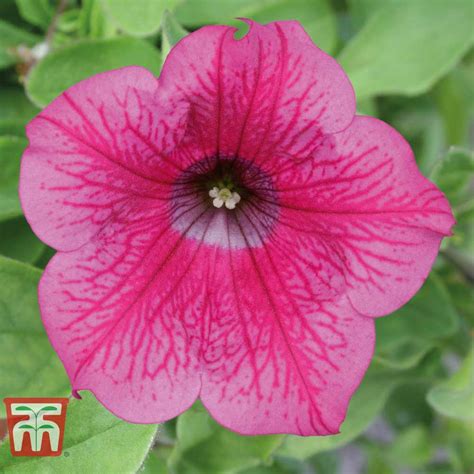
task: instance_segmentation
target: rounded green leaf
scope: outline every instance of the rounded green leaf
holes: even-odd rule
[[[347,45],[339,56],[339,60],[351,79],[359,99],[381,94],[419,94],[429,89],[437,80],[451,69],[469,49],[473,42],[474,37],[472,0],[435,1],[431,0],[411,0],[404,2],[390,2],[371,17],[362,29]]]
[[[65,90],[76,83],[95,74],[109,70],[132,65],[145,67],[155,74],[159,73],[161,63],[159,51],[148,43],[139,39],[129,38],[119,38],[107,40],[93,40],[83,41],[63,48],[48,55],[33,68],[28,78],[26,89],[29,96],[38,106],[45,106]]]

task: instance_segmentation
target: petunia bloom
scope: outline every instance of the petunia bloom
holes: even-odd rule
[[[199,397],[217,422],[243,434],[286,433],[321,435],[337,433],[350,400],[371,361],[374,345],[374,318],[395,311],[415,294],[428,275],[443,236],[449,235],[454,221],[446,198],[418,171],[410,146],[394,129],[377,119],[355,115],[355,97],[350,82],[336,61],[316,47],[297,21],[261,25],[251,22],[248,34],[237,41],[234,27],[207,26],[185,37],[170,52],[159,79],[141,67],[128,67],[100,74],[76,84],[51,103],[26,127],[30,144],[22,159],[20,194],[25,214],[38,237],[58,251],[46,268],[39,287],[40,310],[49,337],[66,368],[74,391],[90,389],[109,410],[128,421],[144,423],[163,422],[183,412]]]

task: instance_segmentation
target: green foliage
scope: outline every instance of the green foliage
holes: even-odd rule
[[[426,91],[444,74],[456,64],[472,45],[474,37],[473,21],[474,17],[471,0],[434,1],[428,0],[413,0],[402,3],[389,2],[368,20],[362,29],[347,45],[339,56],[339,60],[348,73],[355,88],[358,99],[381,94],[419,94]]]
[[[0,90],[0,135],[9,135],[24,136],[24,125],[39,112],[39,109],[30,102],[25,95],[24,91],[20,87],[3,86]],[[3,176],[3,172],[0,176]]]
[[[431,406],[443,415],[463,420],[467,419],[474,420],[474,347],[466,358],[461,367],[450,379],[440,384],[433,387],[429,392],[427,398]]]
[[[177,441],[169,460],[170,465],[175,472],[184,472],[192,474],[212,474],[237,472],[245,468],[251,467],[268,460],[273,451],[280,445],[283,438],[283,435],[262,436],[241,436],[227,430],[212,419],[200,403],[196,403],[193,407],[179,417],[177,425]]]
[[[456,147],[452,147],[447,154],[437,165],[431,174],[431,178],[446,195],[452,205],[456,206],[465,203],[470,197],[470,186],[474,177],[474,152]]]
[[[374,359],[385,366],[396,369],[409,369],[416,365],[426,353],[438,344],[445,338],[453,334],[458,328],[457,314],[450,300],[449,295],[442,282],[433,272],[422,288],[411,301],[393,314],[383,318],[379,318],[376,322],[377,337],[376,342],[376,349]]]
[[[33,267],[2,257],[0,257],[0,329],[0,345],[2,353],[0,360],[0,398],[8,396],[63,396],[69,391],[69,384],[61,363],[51,347],[41,322],[37,300],[37,287],[41,272]],[[4,405],[0,404],[0,416],[4,414]],[[0,454],[0,471],[3,457]]]
[[[9,442],[5,442],[0,448],[0,470],[13,474],[34,474],[40,472],[76,473],[100,473],[137,472],[142,464],[149,449],[154,440],[157,429],[157,425],[145,425],[131,424],[120,420],[110,413],[90,394],[86,393],[82,400],[72,400],[69,404],[67,416],[67,426],[63,443],[63,455],[59,457],[11,457],[9,453],[10,448]]]
[[[139,1],[133,0],[100,0],[106,14],[109,15],[121,30],[133,36],[143,37],[157,32],[160,26],[162,15],[166,9],[171,9],[179,1],[175,0],[143,0]]]
[[[36,263],[44,251],[46,247],[35,235],[32,231],[25,218],[21,216],[0,222],[0,233],[2,237],[0,240],[0,254],[9,258],[28,263]]]
[[[25,20],[34,25],[46,30],[52,20],[54,12],[53,4],[48,0],[15,0],[20,14]]]
[[[20,164],[20,158],[27,145],[26,139],[14,136],[0,136],[0,222],[11,217],[15,217],[22,214],[17,188],[18,184]]]
[[[40,106],[46,105],[67,88],[83,79],[95,74],[105,71],[131,65],[142,66],[155,73],[159,73],[160,61],[159,52],[147,42],[138,39],[126,38],[119,38],[107,40],[93,40],[85,41],[65,47],[47,56],[34,67],[30,74],[26,87],[29,97]]]
[[[6,22],[0,19],[0,69],[13,65],[17,62],[17,47],[21,45],[28,46],[33,46],[41,38]]]
[[[187,33],[207,24],[224,23],[238,26],[241,36],[248,27],[236,18],[247,17],[260,22],[288,19],[299,20],[320,48],[337,55],[354,84],[358,96],[357,113],[375,115],[399,129],[413,147],[420,169],[445,192],[453,207],[457,223],[454,236],[444,242],[434,270],[414,299],[393,314],[376,320],[377,340],[373,364],[353,397],[340,434],[326,437],[270,436],[246,437],[233,433],[216,423],[198,402],[185,413],[159,427],[151,425],[133,425],[117,419],[103,408],[90,393],[70,402],[63,456],[56,458],[11,458],[7,441],[0,446],[0,473],[52,472],[65,473],[101,472],[261,474],[345,474],[347,449],[360,452],[363,458],[362,472],[370,474],[394,474],[406,471],[449,474],[474,471],[474,426],[472,422],[474,399],[474,352],[471,346],[474,323],[474,163],[473,152],[474,95],[473,6],[469,0],[68,0],[2,0],[0,6],[0,396],[68,396],[70,384],[42,326],[37,299],[37,287],[42,269],[55,252],[37,239],[22,214],[18,193],[20,157],[27,144],[24,127],[42,108],[68,87],[94,74],[132,64],[144,66],[157,75],[171,48]],[[47,43],[48,55],[35,58],[34,46]],[[389,442],[375,430],[374,423],[385,425]],[[455,372],[449,361],[460,362]],[[2,403],[0,417],[5,415]]]
[[[334,51],[337,41],[337,29],[336,20],[329,1],[325,0],[270,0],[266,1],[244,0],[228,0],[224,1],[216,0],[185,0],[178,4],[175,10],[176,17],[179,22],[187,27],[193,28],[210,23],[223,23],[241,25],[233,19],[240,18],[249,18],[262,23],[266,23],[278,20],[291,19],[300,21],[316,43],[323,49],[328,52]]]
[[[429,462],[434,452],[434,448],[430,441],[427,429],[421,425],[413,425],[400,433],[388,450],[388,457],[393,464],[416,469],[421,468]]]

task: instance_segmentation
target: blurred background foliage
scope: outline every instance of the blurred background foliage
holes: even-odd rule
[[[158,74],[169,49],[188,32],[210,23],[237,24],[244,35],[246,26],[233,19],[246,16],[261,22],[297,18],[321,48],[337,58],[350,76],[357,94],[359,113],[377,116],[396,127],[411,143],[422,171],[448,195],[457,219],[455,235],[445,241],[433,271],[421,291],[407,305],[388,318],[377,319],[377,345],[374,360],[359,390],[354,396],[340,434],[328,437],[267,436],[247,438],[228,431],[213,421],[199,404],[163,426],[130,425],[112,416],[87,393],[81,402],[71,401],[62,458],[10,458],[7,440],[0,447],[0,471],[12,473],[46,472],[111,473],[127,472],[160,473],[324,474],[455,473],[474,472],[474,352],[472,346],[474,318],[474,160],[472,150],[474,135],[474,4],[472,0],[24,0],[0,0],[0,396],[61,396],[69,394],[69,385],[62,366],[50,346],[41,323],[37,305],[36,288],[41,272],[54,253],[35,237],[22,214],[17,194],[20,157],[27,143],[23,127],[36,113],[69,86],[95,73],[132,64],[141,65]]]

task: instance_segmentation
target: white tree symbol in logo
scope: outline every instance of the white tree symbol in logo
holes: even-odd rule
[[[32,450],[36,452],[41,450],[43,435],[47,432],[49,435],[52,452],[58,450],[60,434],[60,427],[55,423],[48,420],[44,420],[44,415],[57,415],[61,414],[62,408],[61,404],[51,403],[30,403],[26,404],[20,403],[16,403],[11,405],[12,415],[28,415],[30,419],[20,421],[14,425],[13,431],[14,451],[21,451],[24,438],[24,435],[28,432],[31,440]]]

